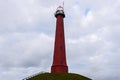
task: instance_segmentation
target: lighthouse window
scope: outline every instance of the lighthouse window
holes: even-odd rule
[[[60,37],[62,38],[62,33],[60,33]]]
[[[63,64],[63,61],[61,59],[60,64]]]
[[[61,51],[63,47],[61,45],[60,47]]]

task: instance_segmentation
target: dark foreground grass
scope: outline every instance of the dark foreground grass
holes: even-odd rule
[[[93,80],[91,79],[90,79],[81,75],[77,74],[69,73],[64,74],[66,73],[44,73],[37,75],[26,80]]]

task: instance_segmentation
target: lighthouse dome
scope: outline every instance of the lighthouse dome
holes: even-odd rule
[[[64,8],[60,6],[59,6],[56,11],[55,13],[55,17],[59,16],[57,15],[63,15],[61,16],[65,17],[64,10]]]

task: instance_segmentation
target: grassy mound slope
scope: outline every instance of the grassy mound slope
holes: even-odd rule
[[[64,74],[66,73],[42,73],[44,74],[40,74],[26,80],[92,80],[88,78],[77,74],[70,73]]]

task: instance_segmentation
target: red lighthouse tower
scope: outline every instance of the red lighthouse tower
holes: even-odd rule
[[[51,73],[68,73],[68,67],[66,61],[66,55],[65,44],[64,29],[64,20],[63,19],[65,16],[63,7],[59,6],[57,9],[56,14],[55,12],[56,22],[56,30],[55,41],[54,50],[53,63],[51,69]]]

